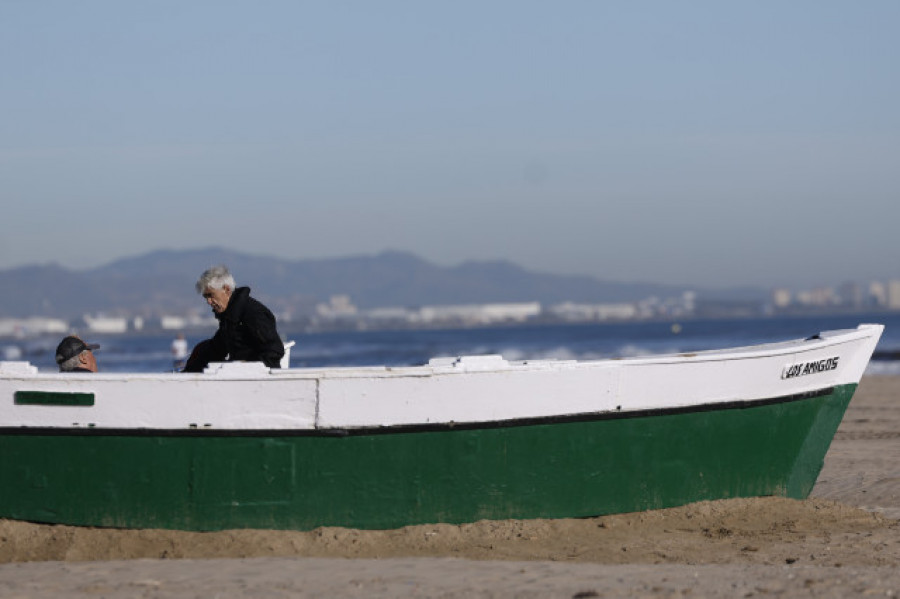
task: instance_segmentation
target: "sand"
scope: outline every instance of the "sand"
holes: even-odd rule
[[[327,527],[308,532],[244,530],[204,533],[151,530],[110,530],[41,525],[0,520],[0,596],[7,597],[399,597],[747,597],[773,595],[784,597],[896,596],[900,588],[900,377],[866,376],[853,399],[826,458],[825,466],[809,499],[761,498],[703,502],[666,510],[583,519],[481,522],[464,525],[424,525],[389,531],[363,531]]]

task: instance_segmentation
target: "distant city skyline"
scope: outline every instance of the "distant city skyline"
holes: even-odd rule
[[[528,270],[617,281],[719,287],[805,288],[900,278],[896,232],[900,216],[895,156],[900,155],[900,80],[896,76],[900,2],[825,0],[670,3],[663,0],[457,3],[208,0],[123,3],[112,0],[0,2],[0,140],[0,269],[53,262],[78,270],[155,250],[216,246],[292,260],[374,254],[398,248],[445,267],[469,260],[508,260]]]

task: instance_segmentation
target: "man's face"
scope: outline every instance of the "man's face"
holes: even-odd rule
[[[97,372],[97,364],[96,359],[94,355],[91,350],[84,350],[79,356],[79,360],[81,367],[86,369],[92,372]]]
[[[202,295],[215,313],[221,313],[225,311],[229,302],[232,292],[232,290],[227,286],[220,289],[215,289],[208,287],[203,291]]]

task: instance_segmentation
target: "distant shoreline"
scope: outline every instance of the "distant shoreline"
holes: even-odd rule
[[[735,314],[662,316],[629,319],[573,320],[545,317],[540,317],[522,321],[499,321],[488,323],[444,322],[422,323],[375,323],[350,320],[338,320],[327,323],[315,323],[287,320],[278,321],[282,335],[315,334],[347,332],[438,331],[542,327],[549,326],[622,326],[644,324],[680,324],[697,322],[748,321],[771,321],[779,319],[806,319],[851,317],[858,316],[861,323],[865,318],[894,317],[900,315],[900,310],[846,310],[789,311],[766,314]],[[71,326],[67,330],[102,337],[131,336],[159,337],[178,333],[212,335],[216,329],[215,325],[166,328],[158,326],[146,326],[139,330],[131,329],[122,332],[92,331],[87,326]],[[12,340],[65,334],[65,331],[39,333],[32,335],[5,334],[0,329],[0,340]]]

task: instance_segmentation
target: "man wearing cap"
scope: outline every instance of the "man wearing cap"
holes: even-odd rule
[[[87,344],[83,340],[76,336],[67,336],[61,341],[56,350],[56,354],[55,358],[61,372],[97,372],[97,363],[92,351],[101,347],[97,344]]]

